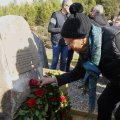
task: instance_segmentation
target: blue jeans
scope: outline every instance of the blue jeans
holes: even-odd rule
[[[53,52],[53,56],[51,65],[50,69],[56,69],[59,58],[60,55],[60,69],[61,71],[65,71],[66,63],[66,61],[68,53],[68,46],[66,45],[62,46],[58,45],[54,45],[52,46]]]

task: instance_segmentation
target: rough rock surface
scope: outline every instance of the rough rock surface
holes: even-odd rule
[[[80,80],[72,83],[69,83],[68,92],[69,96],[70,96],[72,108],[77,110],[80,111],[84,112],[88,112],[88,94],[84,96],[82,94],[82,89],[78,89],[78,86],[81,85],[81,81]],[[100,77],[99,81],[98,79],[96,94],[97,94],[97,100],[98,98],[104,89],[106,85],[107,81],[105,78],[101,77]],[[96,105],[95,112],[97,112],[97,103]]]
[[[47,66],[48,64],[46,59],[46,55],[44,47],[44,46],[39,40],[39,44],[37,41],[40,39],[34,34],[33,34],[28,24],[24,18],[21,16],[10,15],[6,16],[0,17],[0,26],[1,24],[0,31],[0,119],[11,120],[14,113],[24,99],[28,96],[29,92],[29,88],[28,83],[30,79],[37,79],[42,76],[42,75],[43,69],[42,71],[43,66]],[[46,60],[46,63],[42,62]]]

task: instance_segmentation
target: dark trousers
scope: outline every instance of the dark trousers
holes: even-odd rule
[[[106,86],[106,87],[102,94],[101,95],[98,100],[98,116],[97,120],[111,120],[112,113],[115,107],[116,103],[118,103],[120,100],[120,87],[117,83],[117,85],[110,83]],[[116,119],[116,120],[120,120],[120,119]]]
[[[66,66],[66,72],[69,72],[70,70],[70,64],[72,60],[74,52],[74,50],[70,49],[69,51],[68,49],[68,54]]]
[[[116,111],[114,115],[115,115],[115,120],[120,120],[120,104]]]

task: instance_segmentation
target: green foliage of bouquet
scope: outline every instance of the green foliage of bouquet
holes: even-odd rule
[[[28,98],[23,102],[14,115],[14,116],[13,120],[51,120],[51,115],[54,120],[72,120],[72,116],[70,114],[70,110],[71,106],[70,105],[70,101],[69,97],[64,95],[62,91],[60,90],[58,86],[54,86],[50,84],[46,85],[41,88],[40,89],[38,85],[37,87],[37,80],[31,79],[29,82],[30,87],[31,91],[31,92]]]

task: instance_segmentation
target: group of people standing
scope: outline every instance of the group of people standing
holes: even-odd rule
[[[52,50],[52,60],[51,64],[50,69],[56,69],[57,67],[57,65],[60,58],[60,64],[59,69],[62,71],[70,72],[70,65],[73,58],[74,50],[69,47],[65,42],[63,37],[61,35],[61,30],[63,25],[66,20],[70,15],[70,13],[69,8],[72,3],[73,3],[72,0],[63,0],[62,2],[62,6],[60,10],[53,12],[53,13],[50,20],[48,28],[48,32],[51,33]],[[109,24],[105,16],[104,15],[104,10],[102,5],[98,5],[94,6],[91,10],[89,15],[87,16],[90,18],[91,22],[97,26],[109,26]],[[83,12],[83,8],[82,7],[81,12]]]
[[[95,97],[97,80],[100,74],[107,78],[109,82],[106,86],[105,90],[103,92],[100,96],[97,102],[98,106],[98,115],[97,120],[111,120],[112,113],[115,108],[117,103],[120,102],[120,46],[120,28],[110,26],[107,20],[104,15],[103,6],[97,5],[91,9],[89,16],[86,16],[83,11],[84,11],[83,6],[79,3],[74,3],[70,0],[63,0],[62,5],[62,9],[53,13],[51,17],[49,25],[48,30],[51,34],[52,47],[53,51],[53,57],[51,67],[51,69],[56,69],[57,63],[60,55],[61,55],[60,60],[60,70],[65,71],[66,65],[66,60],[68,56],[68,48],[75,51],[79,54],[79,58],[77,63],[74,69],[61,75],[58,75],[52,78],[44,77],[38,81],[38,85],[42,86],[46,84],[50,84],[51,83],[56,82],[58,86],[59,86],[81,79],[83,80],[83,86],[87,85],[88,89],[89,99],[89,111],[94,111],[95,105]],[[120,120],[120,105],[115,114],[115,119]]]

